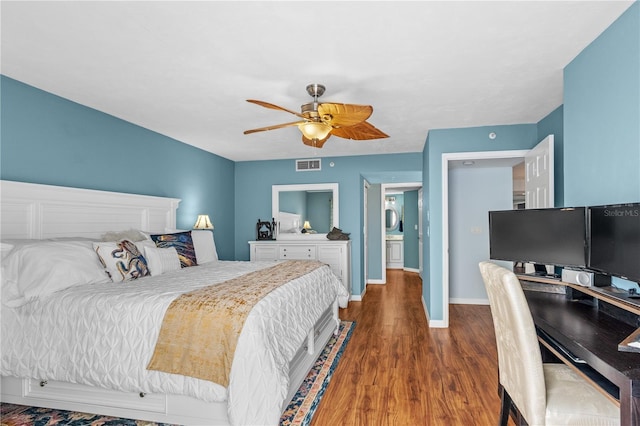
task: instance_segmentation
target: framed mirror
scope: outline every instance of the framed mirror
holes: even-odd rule
[[[339,228],[338,183],[322,183],[318,184],[272,185],[272,215],[276,222],[276,229],[275,238],[283,240],[296,240],[321,239],[326,240],[326,234],[334,227]]]
[[[398,225],[398,214],[397,210],[393,207],[388,206],[385,210],[385,223],[386,231],[392,231],[396,229]]]

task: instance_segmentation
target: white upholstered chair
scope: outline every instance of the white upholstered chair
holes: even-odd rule
[[[507,425],[510,413],[513,409],[515,424],[527,424],[531,426],[586,425],[620,425],[620,412],[616,405],[565,364],[543,364],[533,320],[519,280],[512,271],[490,262],[481,262],[479,266],[488,295],[494,324],[497,346],[501,402],[500,425]]]

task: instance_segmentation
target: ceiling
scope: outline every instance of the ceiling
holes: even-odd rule
[[[422,152],[429,129],[534,123],[562,104],[563,68],[631,5],[632,1],[469,1],[351,2],[139,1],[1,2],[1,73],[7,76],[235,161],[415,152]],[[244,130],[297,120],[294,115],[250,104],[245,99],[258,99],[296,111],[311,99],[304,88],[311,83],[324,84],[327,90],[319,101],[373,105],[374,111],[368,121],[391,137],[372,141],[354,141],[331,137],[321,150],[302,145],[300,131],[293,127],[243,136]]]

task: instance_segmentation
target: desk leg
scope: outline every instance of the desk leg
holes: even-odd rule
[[[501,408],[500,413],[499,426],[507,426],[512,407],[512,402],[510,397],[504,388],[500,383],[498,391],[501,401]]]
[[[620,388],[620,405],[621,425],[640,425],[640,383],[635,385],[630,381],[627,386]]]
[[[630,424],[636,425],[640,425],[640,389],[635,389],[635,393],[630,399],[631,403],[630,411],[631,409],[631,420]],[[637,388],[640,388],[638,385]]]

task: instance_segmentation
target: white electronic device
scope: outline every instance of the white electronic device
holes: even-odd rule
[[[594,279],[594,273],[590,272],[581,271],[568,269],[562,269],[562,281],[587,287],[595,286]]]

